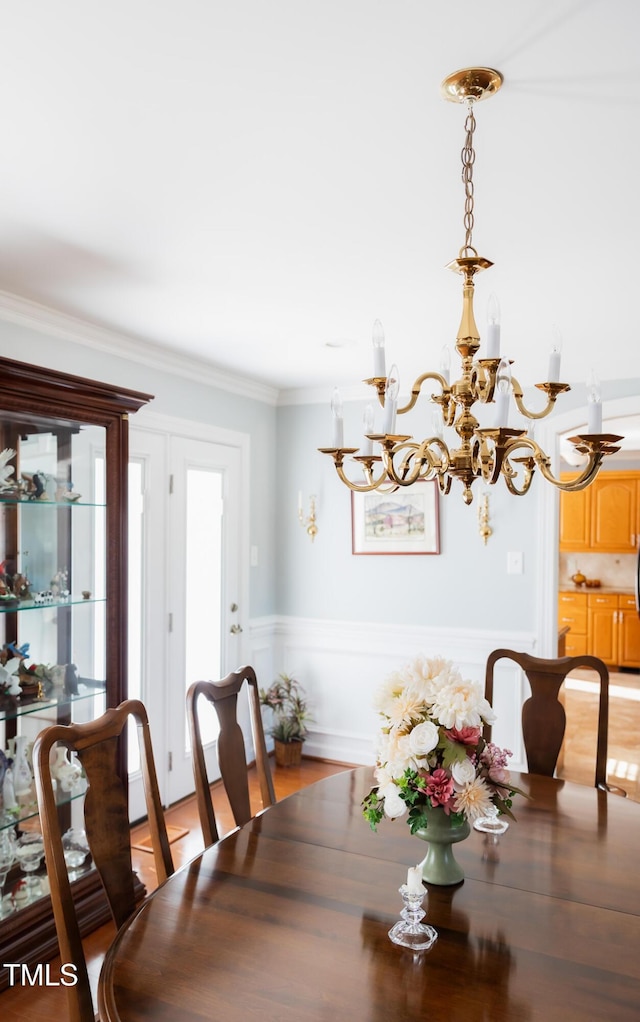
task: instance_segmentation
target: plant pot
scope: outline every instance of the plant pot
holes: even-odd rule
[[[301,762],[302,748],[303,743],[300,741],[284,742],[274,739],[276,764],[279,766],[299,766]]]

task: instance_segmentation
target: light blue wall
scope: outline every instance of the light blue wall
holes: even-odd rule
[[[328,400],[326,405],[293,405],[279,409],[277,433],[278,451],[278,554],[277,607],[280,614],[317,618],[468,628],[534,631],[538,624],[538,563],[540,530],[549,527],[539,512],[540,488],[551,486],[537,473],[527,497],[510,496],[502,481],[490,489],[491,536],[485,547],[478,534],[477,496],[470,507],[464,505],[459,484],[453,483],[449,496],[440,497],[440,556],[352,556],[350,493],[338,479],[330,457],[316,453],[318,447],[331,445],[331,418]],[[305,503],[310,493],[318,494],[318,534],[313,545],[297,522],[297,493],[302,489]],[[603,402],[618,398],[640,394],[640,378],[604,383]],[[345,404],[345,443],[361,432],[363,405]],[[562,412],[586,407],[585,384],[578,384],[560,402]],[[523,552],[524,574],[507,575],[507,552]],[[540,393],[525,394],[527,407],[541,408]],[[607,467],[617,467],[612,458]]]
[[[249,434],[251,475],[250,488],[250,542],[259,548],[259,565],[251,570],[250,613],[253,617],[275,613],[275,448],[276,408],[265,403],[228,393],[208,385],[68,341],[56,338],[4,321],[0,321],[0,355],[155,395],[151,407],[154,412],[223,427]]]
[[[278,418],[278,449],[289,453],[279,461],[278,514],[278,611],[285,615],[434,626],[458,624],[463,628],[503,626],[510,629],[530,628],[534,611],[534,595],[531,581],[535,573],[536,541],[535,531],[536,501],[511,499],[501,486],[491,493],[491,523],[495,533],[485,548],[478,533],[477,504],[464,505],[459,484],[447,497],[440,496],[440,556],[353,556],[351,552],[351,502],[349,490],[338,480],[332,461],[315,448],[329,444],[330,417],[326,408],[315,405],[281,407]],[[297,521],[297,493],[302,489],[306,499],[311,491],[318,495],[318,535],[312,545]],[[507,551],[523,551],[525,574],[506,576]],[[344,407],[348,435],[349,412],[359,422],[362,412]]]

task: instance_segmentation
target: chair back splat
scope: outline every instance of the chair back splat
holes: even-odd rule
[[[201,695],[210,701],[216,712],[220,726],[217,748],[221,777],[230,803],[236,825],[241,826],[252,818],[250,803],[244,737],[237,719],[237,699],[243,684],[247,683],[253,740],[263,808],[273,805],[276,801],[267,752],[260,707],[258,685],[255,672],[251,666],[244,666],[218,681],[200,681],[192,684],[187,693],[187,712],[191,737],[194,777],[198,809],[205,847],[219,839],[208,778],[197,704]]]
[[[76,965],[77,983],[68,988],[70,1022],[93,1022],[95,1015],[78,920],[76,914],[65,860],[56,801],[50,767],[52,749],[59,742],[76,753],[85,771],[88,783],[84,806],[85,830],[93,862],[102,882],[116,927],[120,927],[136,908],[136,901],[130,844],[130,830],[126,789],[117,772],[118,746],[129,717],[136,720],[147,811],[159,883],[174,872],[157,780],[146,709],[139,700],[127,700],[89,723],[51,726],[40,733],[34,743],[33,766],[55,924],[62,961]]]
[[[590,669],[599,676],[599,704],[595,776],[594,783],[596,787],[622,795],[627,794],[621,789],[607,784],[606,777],[608,732],[609,678],[607,666],[597,657],[586,655],[546,659],[507,649],[497,649],[489,655],[486,666],[485,695],[489,702],[493,702],[494,665],[502,658],[510,659],[519,665],[526,675],[531,686],[531,695],[524,703],[522,709],[522,730],[529,772],[553,777],[564,737],[566,725],[565,708],[559,700],[560,689],[568,674],[578,668]],[[491,741],[492,726],[486,725],[483,734],[486,740]]]

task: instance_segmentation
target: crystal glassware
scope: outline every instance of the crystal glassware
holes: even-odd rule
[[[475,829],[481,832],[497,835],[504,833],[508,829],[509,825],[508,821],[501,816],[496,806],[491,805],[487,812],[486,816],[480,818],[475,821],[473,825]]]
[[[68,868],[70,881],[76,879],[83,871],[81,868],[85,863],[90,850],[84,828],[72,828],[66,831],[62,838],[65,862]]]
[[[399,890],[404,902],[404,906],[400,914],[402,919],[395,924],[389,932],[389,937],[393,943],[418,951],[430,948],[437,939],[438,933],[431,925],[420,922],[426,914],[421,906],[425,893],[412,890],[404,883]]]
[[[15,849],[16,845],[15,836],[12,831],[4,830],[0,832],[0,920],[11,914],[14,909],[9,897],[5,904],[4,892],[4,888],[9,871],[15,861],[16,857]]]
[[[16,848],[16,857],[25,876],[23,884],[26,894],[26,900],[31,901],[43,894],[40,879],[34,875],[38,869],[44,854],[44,848],[42,834],[35,833],[23,833],[18,840]]]

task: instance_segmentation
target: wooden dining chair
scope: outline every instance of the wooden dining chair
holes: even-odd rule
[[[263,808],[276,804],[276,799],[269,763],[261,715],[258,685],[255,672],[251,666],[244,666],[218,681],[200,681],[191,685],[187,694],[187,710],[192,746],[192,758],[197,804],[205,847],[217,841],[219,837],[211,795],[197,705],[200,696],[204,696],[214,707],[220,724],[217,748],[218,762],[223,783],[229,800],[236,825],[240,827],[252,818],[250,802],[244,736],[237,719],[237,699],[243,684],[247,683],[254,748]]]
[[[531,695],[524,703],[522,709],[522,731],[529,772],[549,776],[554,775],[566,728],[565,708],[558,698],[561,687],[567,675],[576,668],[584,668],[596,672],[599,677],[599,705],[595,773],[595,787],[621,795],[627,795],[623,789],[608,785],[606,779],[608,733],[609,675],[607,666],[597,657],[586,655],[546,659],[507,649],[497,649],[489,655],[486,666],[485,697],[492,704],[493,692],[494,666],[499,659],[508,658],[518,664],[527,676],[531,689]],[[484,740],[491,741],[491,725],[486,725],[483,732]]]
[[[158,881],[163,882],[174,870],[157,780],[147,714],[144,706],[139,700],[126,700],[97,719],[84,724],[56,725],[47,728],[38,735],[33,747],[33,767],[54,918],[62,962],[76,965],[77,984],[68,987],[70,1022],[93,1022],[95,1015],[79,925],[75,910],[61,836],[59,813],[50,770],[52,748],[59,743],[76,752],[89,783],[84,802],[85,831],[93,862],[102,882],[116,927],[120,927],[137,907],[130,843],[130,831],[126,785],[118,774],[118,747],[127,721],[132,718],[136,721],[147,812]]]

